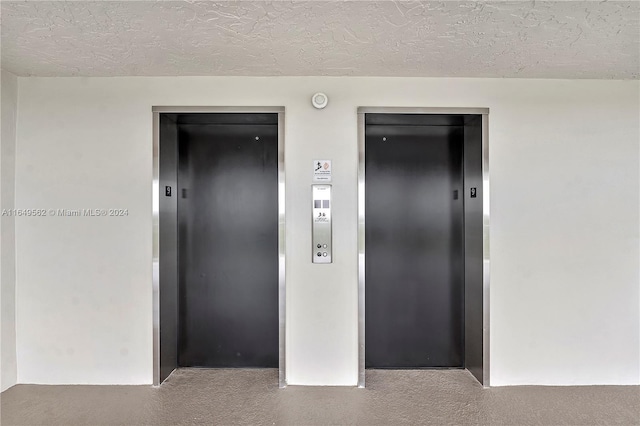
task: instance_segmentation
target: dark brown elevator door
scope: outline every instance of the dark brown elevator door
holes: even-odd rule
[[[258,119],[271,124],[251,124],[251,120],[243,124],[179,124],[178,218],[179,262],[179,339],[178,362],[180,366],[203,367],[278,367],[278,170],[277,115],[265,118],[263,113]]]
[[[454,125],[408,125],[401,120],[394,124],[394,120],[376,119],[375,115],[367,114],[365,141],[365,276],[366,280],[365,309],[365,365],[369,368],[395,368],[462,367],[464,350],[464,298],[462,160],[463,138],[462,127]]]

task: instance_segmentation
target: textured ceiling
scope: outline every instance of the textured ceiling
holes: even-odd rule
[[[569,78],[640,79],[640,2],[553,1],[513,2],[296,1],[203,2],[195,1],[81,1],[77,2],[1,1],[1,29],[2,67],[19,75],[59,76],[190,75],[328,75]]]

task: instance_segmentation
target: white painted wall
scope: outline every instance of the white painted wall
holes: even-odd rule
[[[0,348],[1,358],[0,381],[0,392],[16,384],[17,373],[16,358],[16,319],[15,315],[16,299],[15,229],[15,217],[4,215],[0,217],[0,307],[1,311]],[[15,160],[16,138],[18,81],[16,76],[0,69],[0,124],[0,211],[15,208]]]
[[[639,81],[364,78],[168,78],[20,78],[16,179],[18,208],[128,208],[127,218],[88,218],[66,217],[21,218],[17,221],[18,289],[18,381],[22,383],[152,383],[151,243],[152,105],[282,105],[286,106],[287,260],[287,369],[289,384],[355,385],[357,378],[357,183],[356,108],[362,106],[490,107],[491,212],[491,384],[638,384],[640,371],[639,254]],[[314,157],[334,160],[334,264],[314,267],[309,261],[311,164]],[[330,95],[329,107],[318,112],[311,107],[309,97],[318,90]]]

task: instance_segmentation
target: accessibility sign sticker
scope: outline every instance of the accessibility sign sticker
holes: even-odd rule
[[[332,170],[331,164],[331,160],[313,160],[313,182],[331,182]]]

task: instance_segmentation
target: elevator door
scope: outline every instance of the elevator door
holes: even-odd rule
[[[387,115],[367,114],[365,124],[365,271],[366,280],[365,301],[365,367],[370,368],[393,368],[462,367],[464,363],[464,271],[463,148],[463,127],[443,117],[430,125],[408,125],[401,120],[397,122]]]
[[[269,124],[254,124],[245,117],[234,124],[224,123],[224,117],[217,123],[180,123],[178,136],[179,166],[178,174],[179,314],[178,361],[179,366],[200,367],[278,367],[278,154],[277,115],[270,113],[265,121],[263,113],[261,122]]]

